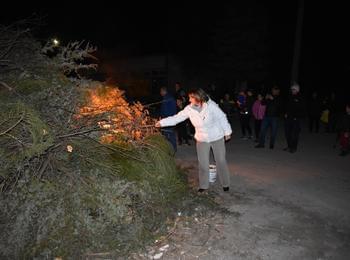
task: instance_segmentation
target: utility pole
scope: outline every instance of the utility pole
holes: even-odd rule
[[[304,0],[299,0],[297,15],[296,27],[295,36],[294,51],[293,56],[293,60],[291,74],[291,82],[298,82],[299,78],[299,73],[300,53],[301,49],[302,29],[303,25],[304,7]]]

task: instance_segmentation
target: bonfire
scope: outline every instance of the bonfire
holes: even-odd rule
[[[108,143],[118,142],[122,139],[131,142],[141,140],[148,136],[157,132],[154,126],[155,120],[150,117],[148,112],[140,102],[130,104],[125,100],[123,91],[116,87],[100,86],[96,88],[87,90],[87,104],[81,107],[77,119],[85,120],[95,122],[94,119],[98,118],[97,125],[103,130],[104,130],[101,136],[101,142]]]

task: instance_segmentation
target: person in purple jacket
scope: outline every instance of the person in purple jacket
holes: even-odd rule
[[[258,142],[259,140],[260,131],[263,118],[264,118],[266,109],[266,105],[262,104],[263,97],[262,94],[258,94],[257,97],[257,98],[253,105],[252,109],[252,113],[255,120],[254,122],[255,132],[255,138],[256,136],[255,142]]]

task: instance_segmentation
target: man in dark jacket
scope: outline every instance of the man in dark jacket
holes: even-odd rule
[[[305,116],[305,103],[303,99],[300,94],[300,88],[298,84],[293,84],[291,88],[291,94],[288,99],[286,108],[285,119],[285,133],[288,146],[283,150],[293,153],[297,151],[299,136],[301,128],[300,125],[300,119]]]
[[[163,97],[160,110],[160,118],[164,118],[175,115],[177,112],[176,101],[173,96],[169,93],[168,92],[166,87],[162,87],[160,90],[160,95]],[[173,127],[162,128],[162,133],[172,145],[175,152],[177,149],[175,129],[174,127]]]
[[[175,85],[175,92],[176,90],[175,97],[177,99],[181,99],[184,104],[187,104],[187,98],[185,90],[183,89],[180,82],[176,82]]]
[[[265,99],[262,101],[262,105],[266,105],[266,109],[265,116],[262,122],[261,130],[259,138],[259,143],[254,147],[259,148],[264,148],[265,143],[265,139],[268,129],[271,128],[270,146],[270,150],[274,148],[274,146],[277,134],[278,122],[281,112],[281,107],[280,92],[279,87],[275,86],[272,88],[271,95],[270,93],[266,95]]]

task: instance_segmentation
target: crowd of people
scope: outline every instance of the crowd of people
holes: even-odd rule
[[[300,86],[296,83],[291,86],[287,96],[282,97],[281,92],[278,86],[274,86],[266,93],[250,90],[241,90],[231,99],[228,93],[224,94],[223,98],[219,103],[229,118],[238,114],[242,134],[241,138],[245,140],[254,139],[256,148],[264,148],[267,134],[270,133],[269,149],[274,149],[278,129],[282,119],[284,124],[284,132],[286,143],[286,147],[282,150],[294,153],[297,151],[302,120],[308,120],[309,133],[318,133],[322,125],[325,133],[334,133],[336,142],[340,147],[340,155],[343,156],[349,153],[349,111],[350,104],[343,104],[337,100],[334,93],[321,99],[315,90],[309,99],[301,94]],[[254,128],[254,137],[252,130]]]
[[[346,107],[338,102],[334,93],[328,96],[321,98],[315,90],[308,99],[301,94],[301,90],[299,85],[295,83],[290,88],[289,93],[285,93],[282,98],[280,87],[274,85],[270,90],[264,92],[251,89],[243,89],[235,94],[225,93],[221,99],[216,91],[212,91],[213,88],[208,88],[207,92],[209,97],[218,104],[227,117],[229,124],[233,123],[234,117],[238,117],[241,130],[241,139],[246,140],[254,140],[256,148],[265,148],[265,143],[268,135],[269,137],[269,148],[274,150],[278,130],[282,120],[284,125],[284,132],[286,143],[284,150],[293,153],[297,152],[302,120],[307,120],[310,133],[318,133],[321,131],[328,133],[334,133],[336,143],[340,148],[340,155],[344,156],[349,153],[349,103]],[[189,103],[188,94],[178,81],[175,85],[175,94],[171,94],[166,88],[161,88],[162,99],[160,118],[165,118],[169,116],[173,116],[184,109]],[[191,145],[194,139],[194,128],[188,119],[174,126],[161,129],[163,133],[171,143],[176,151],[178,145]]]

